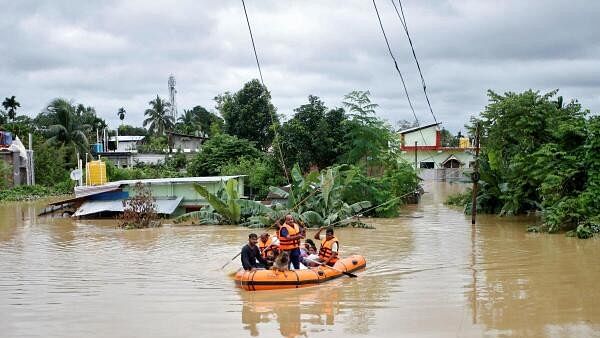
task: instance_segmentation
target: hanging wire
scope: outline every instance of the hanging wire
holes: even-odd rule
[[[394,55],[392,51],[383,25],[381,19],[375,0],[373,0],[374,9],[375,9],[381,30],[387,46],[388,51],[394,63],[395,68],[400,77],[406,97],[413,115],[418,126],[419,125],[419,121],[416,114],[409,95],[405,82],[404,78],[399,68],[398,64]],[[427,143],[421,130],[419,130],[421,136],[425,145]]]
[[[273,127],[279,155],[279,159],[281,163],[288,184],[290,184],[290,180],[283,156],[281,148],[280,138],[279,135],[275,121],[274,113],[269,109],[271,119],[271,123]],[[241,0],[243,7],[245,16],[247,23],[248,28],[255,57],[262,86],[266,92],[267,90],[264,82],[260,64],[252,32],[251,27],[244,0]]]
[[[400,8],[400,13],[397,7],[393,0],[390,0],[401,22],[410,45],[412,52],[421,80],[423,91],[431,114],[435,122],[437,123],[436,117],[431,106],[430,100],[427,93],[425,80],[414,48],[412,40],[409,33],[407,25],[405,16],[402,5],[401,0],[397,0]]]

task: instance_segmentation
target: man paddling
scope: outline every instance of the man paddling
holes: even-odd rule
[[[267,264],[266,260],[261,256],[259,249],[257,245],[258,237],[255,233],[251,233],[248,238],[249,238],[248,243],[242,248],[241,253],[241,260],[244,270],[255,270],[258,268],[265,268]]]
[[[321,246],[318,254],[320,263],[326,264],[329,266],[333,266],[338,259],[338,255],[339,243],[337,239],[334,235],[333,227],[321,227],[315,235],[314,238],[321,241]],[[323,229],[326,229],[326,237],[321,240],[320,234]]]
[[[294,267],[294,269],[300,269],[300,241],[304,236],[298,224],[294,222],[293,216],[289,214],[285,216],[285,222],[281,224],[280,223],[276,223],[279,227],[277,235],[280,243],[278,248],[282,251],[288,251],[291,263]]]

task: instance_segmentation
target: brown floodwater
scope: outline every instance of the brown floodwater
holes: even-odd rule
[[[428,337],[600,337],[600,243],[598,239],[580,240],[559,235],[526,233],[526,226],[535,222],[535,218],[480,216],[478,225],[473,228],[461,210],[442,205],[446,194],[464,189],[461,185],[429,183],[420,205],[403,208],[402,217],[391,219],[368,219],[377,229],[340,229],[335,232],[341,243],[341,254],[360,253],[367,257],[367,269],[358,273],[358,278],[342,278],[314,287],[282,291],[246,292],[236,288],[229,275],[241,265],[237,259],[223,271],[219,268],[236,254],[246,240],[250,229],[227,226],[164,226],[160,228],[128,231],[117,229],[114,222],[36,217],[42,203],[0,204],[0,337],[231,337],[244,336],[277,337],[318,336]]]

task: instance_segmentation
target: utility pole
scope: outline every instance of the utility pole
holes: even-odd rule
[[[417,146],[417,141],[415,141],[415,150],[414,148],[415,152],[414,154],[415,158],[414,156],[415,172],[416,172],[418,168],[417,164],[418,164]]]
[[[475,148],[476,153],[474,170],[471,176],[473,184],[472,193],[472,216],[471,221],[472,225],[476,225],[477,203],[477,198],[478,182],[480,178],[479,169],[479,157],[480,135],[480,127],[478,122],[476,125]]]

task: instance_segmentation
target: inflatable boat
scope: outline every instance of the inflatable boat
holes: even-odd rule
[[[338,260],[333,267],[324,266],[312,267],[307,269],[283,271],[265,270],[257,270],[251,271],[241,270],[237,272],[234,278],[235,282],[240,288],[251,291],[282,289],[299,288],[311,286],[344,276],[349,273],[362,269],[366,267],[366,261],[364,257],[360,255],[352,255],[345,258]]]

